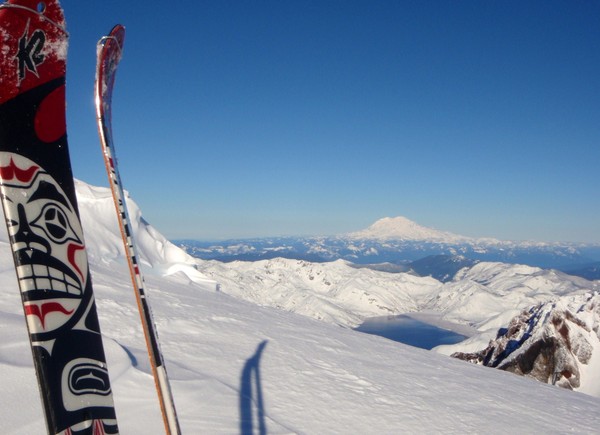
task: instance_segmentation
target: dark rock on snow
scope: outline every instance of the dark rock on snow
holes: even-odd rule
[[[600,295],[587,295],[562,297],[555,301],[538,304],[523,312],[511,320],[507,328],[500,329],[496,338],[490,341],[489,346],[478,352],[466,353],[458,352],[451,355],[456,358],[534,378],[542,382],[554,384],[564,388],[577,389],[581,384],[581,366],[589,363],[592,356],[593,342],[599,339],[600,311]]]

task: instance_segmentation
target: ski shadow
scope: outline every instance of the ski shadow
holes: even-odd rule
[[[126,347],[123,345],[117,342],[118,345],[124,350],[128,357],[133,367],[138,367],[138,361],[134,354]]]
[[[258,346],[253,356],[246,361],[241,374],[240,383],[239,403],[240,419],[240,435],[254,435],[254,413],[256,413],[258,435],[266,435],[265,412],[262,391],[260,372],[260,361],[262,353],[269,340],[264,340]]]

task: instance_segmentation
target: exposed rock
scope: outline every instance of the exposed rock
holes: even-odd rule
[[[581,365],[590,363],[593,347],[591,340],[597,340],[600,321],[600,295],[592,295],[564,298],[536,305],[514,317],[507,327],[499,330],[496,338],[490,341],[488,347],[478,352],[466,353],[457,352],[451,355],[456,358],[530,377],[542,382],[554,384],[564,388],[577,389],[581,384]]]

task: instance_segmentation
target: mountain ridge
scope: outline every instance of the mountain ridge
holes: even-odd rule
[[[194,257],[207,260],[213,259],[226,262],[235,260],[254,261],[280,257],[317,262],[324,262],[342,259],[361,265],[388,263],[400,265],[432,256],[461,256],[473,261],[500,261],[515,264],[521,263],[544,268],[555,268],[565,271],[570,270],[587,277],[600,279],[600,270],[584,271],[581,267],[600,261],[600,244],[521,241],[504,241],[491,238],[472,238],[423,226],[403,216],[382,218],[363,230],[332,236],[273,237],[229,240],[218,242],[206,242],[195,240],[174,240],[173,242]]]

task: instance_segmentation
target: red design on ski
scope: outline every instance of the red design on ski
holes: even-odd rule
[[[77,264],[75,258],[75,256],[77,252],[85,249],[85,246],[81,245],[74,244],[70,244],[68,247],[68,260],[69,262],[77,272],[80,276],[83,280],[84,279],[83,274],[81,270]]]
[[[33,315],[39,318],[41,322],[43,328],[45,329],[45,317],[49,314],[54,312],[58,312],[67,315],[73,314],[73,310],[68,310],[63,307],[60,303],[54,302],[49,302],[47,303],[42,303],[41,307],[35,304],[25,305],[25,311],[26,315]]]
[[[11,180],[16,179],[20,182],[24,183],[32,180],[35,174],[39,170],[39,166],[32,166],[26,169],[22,169],[16,166],[12,158],[8,166],[0,167],[0,179],[7,181]]]

